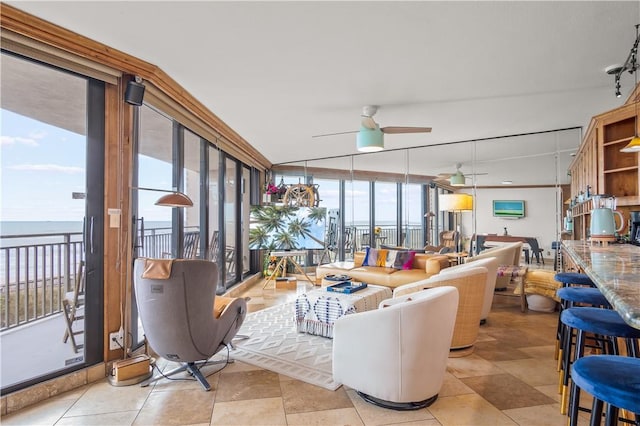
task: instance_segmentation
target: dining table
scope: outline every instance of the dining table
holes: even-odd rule
[[[621,316],[625,322],[634,327],[640,329],[640,247],[629,244],[609,244],[605,246],[583,240],[563,240],[561,244],[563,251],[583,273],[587,274],[612,306]]]

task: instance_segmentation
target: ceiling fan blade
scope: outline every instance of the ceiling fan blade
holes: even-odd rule
[[[377,127],[377,125],[373,118],[369,116],[364,116],[363,114],[362,118],[361,123],[363,127],[370,129],[376,129]]]
[[[382,133],[393,134],[416,133],[428,133],[432,131],[432,127],[414,127],[392,126],[388,126],[381,128]]]
[[[340,135],[347,134],[359,133],[359,130],[355,130],[353,131],[349,131],[333,133],[324,134],[314,135],[311,137],[314,138],[323,137]]]

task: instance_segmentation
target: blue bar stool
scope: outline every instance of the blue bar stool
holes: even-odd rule
[[[588,392],[593,396],[593,401],[590,426],[599,425],[602,416],[603,402],[607,403],[606,418],[605,425],[616,425],[618,420],[618,413],[619,409],[627,410],[635,414],[635,424],[640,425],[640,359],[611,355],[594,355],[577,359],[573,365],[571,374],[573,382],[576,387]]]
[[[563,272],[555,274],[555,280],[561,282],[564,287],[575,285],[580,285],[592,287],[596,287],[593,282],[586,274],[571,272]]]
[[[565,287],[557,290],[557,294],[561,301],[561,312],[558,323],[559,335],[558,339],[559,343],[558,357],[559,385],[558,392],[562,394],[561,405],[561,413],[565,414],[567,409],[568,395],[568,385],[571,348],[573,344],[573,331],[564,325],[561,319],[563,310],[574,307],[577,304],[587,305],[593,307],[600,307],[609,309],[611,307],[609,303],[599,290],[595,288],[585,287]]]
[[[573,286],[586,286],[595,288],[595,286],[591,279],[585,274],[570,272],[555,273],[554,279],[562,284],[562,288]],[[561,354],[562,340],[562,326],[560,321],[560,317],[558,317],[555,358],[559,360],[557,369],[560,370],[562,353]],[[562,313],[563,305],[561,301],[559,312]]]
[[[625,339],[628,354],[633,357],[638,357],[638,339],[640,339],[640,329],[629,326],[615,310],[589,307],[567,308],[561,313],[561,321],[566,326],[577,330],[577,338],[573,362],[583,357],[585,344],[585,333],[590,333],[601,336],[609,342],[604,347],[608,353],[615,355],[619,354],[617,338]],[[572,379],[569,413],[570,426],[577,425],[579,407],[580,389]],[[565,376],[569,379],[570,364],[566,364],[565,369]],[[570,348],[564,348],[570,353]]]

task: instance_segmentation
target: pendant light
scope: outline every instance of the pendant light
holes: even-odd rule
[[[633,94],[634,108],[635,113],[634,120],[634,136],[628,144],[619,151],[626,153],[635,153],[640,152],[640,138],[638,135],[638,88],[637,76],[638,70],[637,56],[638,42],[638,25],[636,25],[636,40],[631,51],[631,69],[634,74],[634,79],[635,85],[632,94]]]

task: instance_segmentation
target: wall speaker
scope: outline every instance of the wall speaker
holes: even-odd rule
[[[125,94],[125,102],[129,103],[129,104],[137,106],[142,106],[145,89],[145,86],[141,83],[132,80],[127,83]]]

